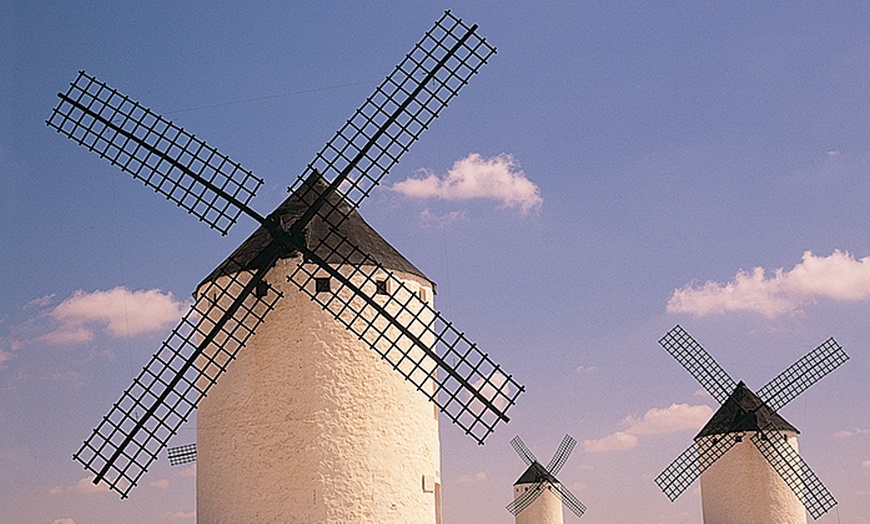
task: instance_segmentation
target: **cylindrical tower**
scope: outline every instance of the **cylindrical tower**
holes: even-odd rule
[[[740,382],[734,391],[694,439],[699,450],[715,449],[714,443],[721,439],[731,439],[735,444],[707,468],[701,475],[701,492],[704,524],[782,523],[787,524],[806,524],[806,510],[798,498],[759,450],[751,438],[762,429],[766,438],[784,438],[797,453],[797,440],[798,430],[765,404],[759,397]],[[701,463],[714,459],[705,459],[702,450]]]
[[[769,523],[796,524],[806,524],[806,510],[790,488],[760,452],[751,439],[754,432],[742,433],[741,440],[701,474],[701,487],[703,518],[705,524]],[[788,444],[798,452],[797,433],[793,431],[781,431],[772,433],[785,435]],[[719,438],[737,438],[737,434],[718,435]],[[707,436],[702,439],[718,438],[715,436]]]
[[[520,478],[515,482],[513,487],[515,500],[521,497],[530,489],[535,489],[538,484],[542,483],[541,491],[528,506],[517,512],[515,519],[516,524],[563,524],[563,504],[559,495],[551,486],[558,484],[558,480],[547,472],[545,468],[537,462],[533,462]]]
[[[267,275],[268,284],[285,295],[197,408],[197,514],[199,522],[220,523],[279,522],[319,523],[323,522],[440,523],[440,449],[436,406],[384,360],[287,279],[302,258],[290,252]],[[364,251],[375,254],[378,260],[423,301],[431,301],[434,285],[369,227],[354,210],[339,231]],[[219,278],[220,271],[248,270],[271,237],[260,229],[208,279]],[[301,208],[299,194],[294,194],[278,209],[285,223],[291,223]],[[315,246],[326,230],[316,217],[308,229],[308,245]],[[308,185],[320,192],[326,186],[317,178]],[[385,289],[363,289],[375,296]],[[327,260],[342,270],[341,260]]]

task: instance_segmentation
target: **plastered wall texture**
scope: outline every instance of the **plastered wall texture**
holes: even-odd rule
[[[563,505],[558,495],[552,489],[545,489],[530,505],[516,515],[515,524],[563,524]],[[518,484],[514,486],[514,499],[519,498],[527,489],[531,489],[535,484]]]
[[[701,474],[701,492],[704,524],[753,524],[757,523],[806,524],[806,511],[794,493],[772,467],[751,441],[754,432],[746,432],[743,438],[706,470]],[[797,451],[798,445],[796,432],[782,431],[787,437],[787,442]]]
[[[385,361],[285,278],[294,270],[299,259],[283,259],[267,275],[267,281],[285,295],[197,409],[197,521],[216,523],[280,522],[285,523],[435,523],[440,489],[440,447],[436,406]],[[432,292],[429,282],[412,274],[396,274],[413,292],[425,287],[424,296],[431,300]]]

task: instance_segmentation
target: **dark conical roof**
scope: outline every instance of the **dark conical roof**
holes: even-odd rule
[[[741,381],[737,386],[734,391],[697,435],[696,439],[704,436],[724,434],[764,429],[793,431],[798,434],[799,431],[769,407]]]
[[[348,217],[339,226],[339,233],[363,252],[370,255],[387,269],[410,273],[429,280],[427,276],[403,256],[371,227],[341,196],[333,192],[327,198],[327,203],[321,210],[338,209]],[[289,258],[296,255],[295,250],[274,243],[271,235],[265,227],[261,226],[206,278],[204,282],[212,280],[225,273],[233,273],[243,270],[257,270],[270,259],[268,255],[276,250],[281,253],[281,258]],[[291,225],[303,215],[313,201],[329,186],[319,173],[315,171],[274,211],[285,226]],[[329,226],[318,215],[308,223],[306,239],[308,247],[314,249],[329,232]],[[329,263],[333,264],[362,262],[361,255],[347,256],[347,250],[338,253],[322,246],[314,251]]]
[[[522,484],[530,484],[540,482],[541,480],[545,480],[552,484],[556,484],[560,482],[551,474],[546,470],[547,469],[535,460],[514,484],[514,486]]]

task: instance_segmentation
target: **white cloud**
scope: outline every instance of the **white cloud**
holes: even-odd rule
[[[27,303],[24,307],[44,307],[50,304],[56,296],[53,292],[52,294],[46,295],[42,297],[37,298]]]
[[[478,199],[487,199],[499,201],[504,208],[518,208],[524,214],[541,207],[543,201],[538,186],[531,182],[512,155],[506,154],[485,158],[475,152],[456,162],[443,178],[426,168],[420,171],[421,177],[412,177],[394,184],[390,189],[410,198],[426,199],[435,198],[451,201]]]
[[[12,353],[4,351],[0,348],[0,369],[2,369],[6,366],[3,364],[13,356]]]
[[[192,464],[190,467],[180,470],[175,474],[181,477],[196,477],[196,464]]]
[[[708,405],[673,404],[665,409],[653,408],[647,411],[641,419],[630,416],[623,421],[629,426],[628,432],[636,435],[672,433],[689,429],[700,429],[712,415],[713,411]]]
[[[779,268],[769,273],[759,266],[750,271],[740,270],[730,282],[724,283],[709,281],[699,285],[694,282],[674,291],[667,304],[667,312],[672,313],[688,313],[698,316],[738,311],[756,312],[771,318],[779,315],[800,313],[807,306],[822,298],[844,301],[858,301],[870,299],[870,257],[857,259],[848,252],[836,250],[828,257],[815,256],[809,250],[803,254],[801,262],[789,270]]]
[[[482,397],[490,401],[498,410],[503,410],[507,407],[507,403],[512,393],[510,384],[506,384],[508,379],[502,372],[496,370],[488,379],[480,378],[473,383],[474,390],[479,392]],[[486,404],[476,397],[472,398],[472,393],[465,391],[466,398],[471,401],[468,404],[468,409],[473,413],[481,413],[489,410]]]
[[[169,486],[169,480],[167,479],[160,479],[158,480],[149,482],[148,485],[152,487],[155,487],[161,489],[167,489]]]
[[[163,514],[163,518],[171,520],[195,520],[196,515],[196,511],[187,512],[179,511],[174,512],[167,512]]]
[[[101,482],[95,485],[93,483],[94,475],[80,479],[75,485],[65,486],[58,486],[54,487],[49,490],[49,494],[57,494],[69,492],[84,494],[89,495],[99,493],[108,493],[109,491],[108,485],[104,482]]]
[[[183,313],[184,303],[175,299],[171,292],[163,293],[156,289],[146,290],[130,291],[124,287],[117,287],[107,291],[98,290],[90,293],[79,290],[51,310],[48,314],[57,324],[56,328],[40,337],[44,341],[56,344],[69,344],[87,342],[93,339],[98,329],[103,330],[111,336],[118,337],[141,334],[159,330],[178,320]]]
[[[639,444],[638,435],[663,434],[701,428],[712,415],[714,410],[706,405],[673,404],[666,408],[652,408],[639,418],[632,416],[626,417],[621,423],[628,428],[602,438],[583,441],[583,450],[592,453],[599,453],[632,449]]]
[[[840,430],[833,435],[837,438],[847,438],[859,435],[870,435],[870,429],[856,428],[852,430]]]
[[[486,473],[481,471],[473,475],[462,474],[457,480],[460,483],[473,483],[486,482],[488,479]]]
[[[466,218],[466,213],[463,211],[453,211],[440,215],[432,212],[428,207],[421,212],[420,217],[424,225],[433,227],[442,228],[457,222],[464,221]]]
[[[582,444],[584,451],[592,453],[600,453],[614,451],[621,451],[631,449],[637,446],[638,442],[637,436],[629,433],[620,431],[599,439],[593,440],[584,440]]]

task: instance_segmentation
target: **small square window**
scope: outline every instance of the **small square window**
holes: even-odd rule
[[[255,296],[258,298],[262,298],[266,296],[268,292],[268,285],[265,281],[261,281],[256,284],[255,291]]]
[[[389,295],[388,286],[388,282],[385,280],[378,280],[374,283],[376,283],[376,294],[381,295]]]
[[[315,289],[317,293],[326,292],[330,292],[331,290],[330,281],[330,277],[316,277],[315,280]]]

